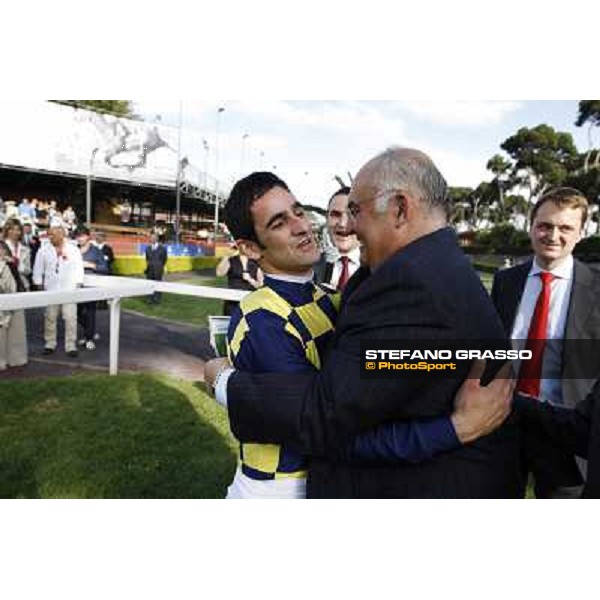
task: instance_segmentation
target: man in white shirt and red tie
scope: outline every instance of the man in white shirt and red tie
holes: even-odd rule
[[[350,232],[347,209],[350,187],[342,187],[334,193],[329,202],[327,216],[327,226],[329,238],[333,246],[328,247],[322,254],[320,260],[314,268],[315,276],[315,282],[323,284],[332,289],[342,291],[349,279],[360,266],[360,253],[359,242],[356,234]]]
[[[534,206],[531,217],[530,238],[535,259],[518,266],[497,272],[492,289],[492,297],[508,333],[516,344],[532,351],[532,360],[522,362],[518,371],[517,392],[559,406],[570,408],[585,398],[599,374],[597,361],[590,366],[589,345],[583,341],[600,338],[600,314],[596,309],[600,291],[600,274],[574,258],[572,253],[577,243],[582,239],[588,214],[588,202],[581,192],[572,188],[556,188],[543,195]],[[571,498],[580,496],[585,468],[585,463],[576,464],[575,459],[558,448],[544,444],[531,433],[524,430],[524,467],[534,474],[536,498]],[[566,340],[570,341],[567,351]]]

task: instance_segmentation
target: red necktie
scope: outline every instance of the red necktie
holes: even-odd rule
[[[342,256],[340,259],[342,263],[342,269],[338,280],[337,289],[342,292],[349,278],[349,260],[348,256]]]
[[[555,276],[548,272],[541,272],[537,274],[541,278],[542,288],[539,294],[528,332],[528,337],[525,349],[532,351],[532,359],[521,362],[517,391],[539,398],[540,388],[540,382],[548,325],[551,290],[551,283]]]

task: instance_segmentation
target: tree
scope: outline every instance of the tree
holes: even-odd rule
[[[507,152],[514,162],[512,175],[518,180],[519,176],[524,175],[522,180],[529,190],[529,203],[533,202],[551,186],[560,185],[565,179],[578,158],[578,153],[570,133],[555,131],[550,125],[541,124],[531,129],[524,127],[519,129],[517,133],[507,139],[501,144],[501,148]]]
[[[588,148],[583,165],[584,172],[589,171],[593,150],[593,145],[592,132],[595,127],[600,127],[600,100],[583,100],[579,102],[578,115],[574,125],[580,127],[587,123],[588,125]],[[595,159],[591,168],[600,168],[600,151],[596,151]]]
[[[495,176],[493,181],[496,185],[498,190],[499,212],[499,222],[506,220],[504,196],[504,181],[501,180],[501,177],[506,176],[511,169],[511,163],[498,153],[490,159],[486,165],[486,169],[492,172]]]
[[[521,221],[522,230],[526,231],[528,227],[528,218],[529,204],[526,199],[526,198],[521,195],[515,194],[517,195],[508,195],[505,199],[505,213],[513,215],[512,223],[516,226],[518,221]]]
[[[459,225],[462,223],[467,223],[467,225],[471,226],[472,207],[472,200],[473,188],[467,187],[448,187],[448,197],[450,200],[453,208],[449,219],[451,224],[455,225]]]
[[[448,196],[454,208],[450,218],[450,222],[456,225],[465,222],[469,229],[473,230],[479,226],[482,219],[490,217],[490,207],[496,198],[493,191],[491,183],[483,182],[475,189],[468,187],[450,187],[448,191]]]
[[[569,175],[565,181],[565,185],[575,188],[582,192],[589,201],[591,206],[596,205],[600,205],[600,168],[592,168],[586,171],[581,169]],[[594,214],[592,210],[592,219],[597,222],[600,217],[600,211],[596,210]],[[597,232],[600,235],[600,226]]]
[[[84,108],[103,113],[109,113],[116,116],[129,117],[133,117],[134,115],[131,101],[127,100],[55,100],[55,102],[72,106],[76,108]]]

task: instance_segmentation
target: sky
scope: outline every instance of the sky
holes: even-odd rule
[[[484,167],[490,157],[501,152],[500,144],[521,127],[546,123],[558,130],[572,133],[578,148],[583,151],[587,148],[587,130],[574,125],[577,112],[577,101],[552,100],[548,101],[348,101],[292,101],[270,100],[221,101],[183,100],[182,105],[182,156],[186,156],[202,170],[206,163],[209,172],[230,185],[241,176],[258,169],[273,171],[285,180],[301,202],[323,206],[338,186],[333,176],[338,175],[349,183],[348,171],[353,174],[370,158],[390,145],[416,147],[430,154],[451,186],[475,186],[492,176]],[[158,115],[162,124],[177,126],[180,101],[158,101],[134,100],[134,110],[141,116],[153,122]],[[218,164],[216,148],[218,128]],[[208,152],[204,149],[203,140],[207,142]]]

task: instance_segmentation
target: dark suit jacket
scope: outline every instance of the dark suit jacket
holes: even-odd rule
[[[314,275],[313,279],[315,283],[320,284],[330,284],[333,271],[334,263],[326,260],[326,254],[323,252],[320,257],[319,261],[313,266]]]
[[[162,280],[167,259],[167,251],[163,244],[158,244],[157,248],[153,251],[151,243],[146,247],[145,254],[147,263],[146,270],[147,279],[158,280]]]
[[[562,351],[562,395],[565,406],[573,407],[589,393],[599,375],[593,376],[596,367],[600,370],[600,357],[594,357],[590,355],[595,345],[591,342],[579,343],[569,342],[569,340],[600,340],[600,308],[598,302],[600,291],[600,273],[575,259],[573,284],[570,299]],[[492,290],[492,298],[504,325],[506,333],[510,336],[532,262],[531,260],[520,265],[496,272]],[[594,359],[592,364],[589,359]]]
[[[598,302],[600,295],[600,274],[579,261],[575,260],[573,282],[566,323],[562,352],[562,394],[564,405],[571,408],[587,396],[600,374],[600,309]],[[577,485],[582,482],[572,457],[566,455],[561,449],[549,444],[547,439],[538,436],[535,430],[525,430],[527,466],[540,478],[552,485]],[[532,261],[495,273],[492,291],[492,298],[504,325],[507,335],[511,333]]]
[[[517,396],[514,402],[520,418],[529,432],[533,432],[537,437],[546,439],[556,446],[562,448],[566,452],[580,456],[588,459],[587,478],[583,491],[583,498],[600,498],[600,381],[599,379],[590,394],[573,409],[557,407],[547,403],[541,403],[534,399]]]
[[[361,340],[446,340],[450,348],[455,340],[504,338],[503,329],[496,312],[476,273],[458,246],[454,232],[446,228],[421,238],[394,255],[373,274],[362,268],[351,278],[345,290],[333,342],[320,373],[310,376],[255,375],[237,372],[230,378],[228,386],[229,415],[233,433],[242,441],[286,443],[311,456],[308,487],[308,497],[515,497],[523,492],[518,462],[519,444],[517,428],[508,422],[493,434],[428,462],[416,465],[363,466],[346,462],[339,454],[340,448],[355,435],[385,421],[442,415],[451,413],[455,393],[466,374],[467,365],[462,366],[453,376],[439,379],[429,377],[382,379],[361,378]]]

